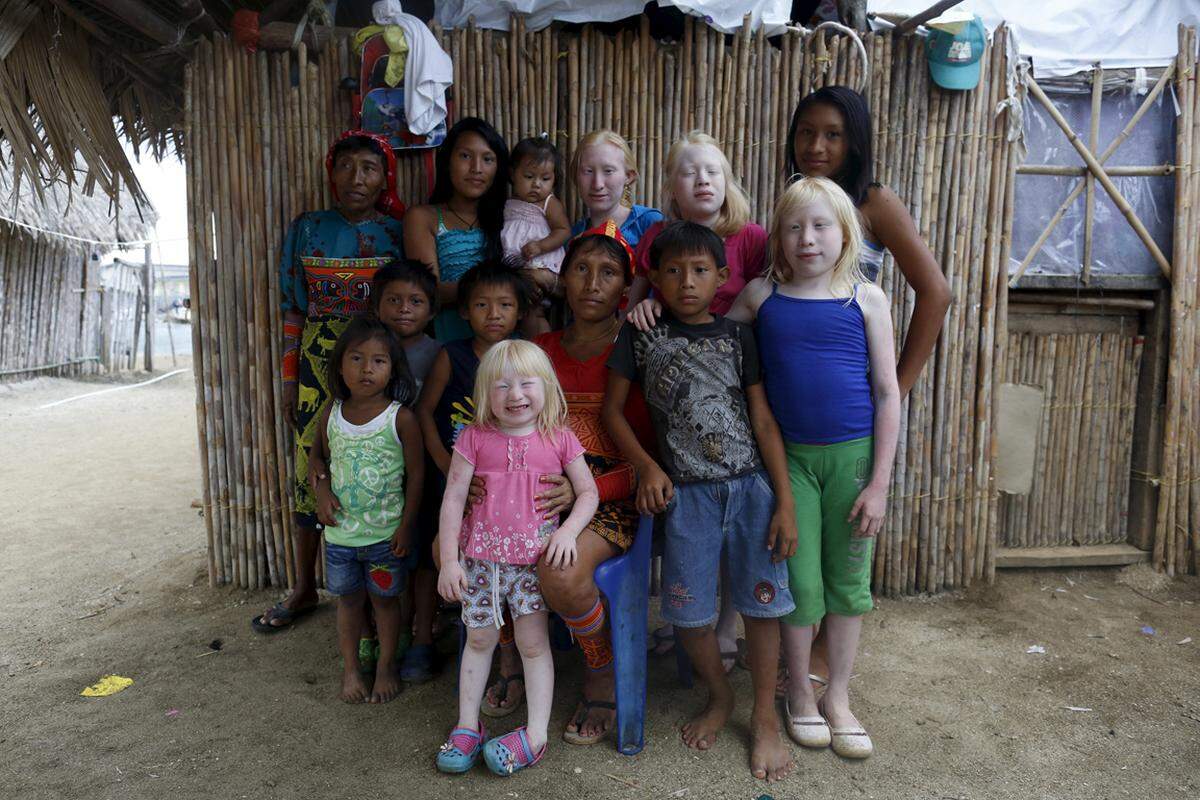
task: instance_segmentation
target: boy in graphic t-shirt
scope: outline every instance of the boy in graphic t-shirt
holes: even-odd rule
[[[756,777],[777,781],[792,769],[792,760],[779,735],[774,698],[779,647],[778,619],[794,609],[785,561],[795,551],[797,535],[784,450],[779,428],[767,406],[753,333],[749,327],[708,312],[710,302],[727,275],[723,240],[704,225],[675,221],[664,228],[650,247],[651,281],[666,308],[661,322],[645,333],[626,323],[608,360],[609,378],[603,413],[604,423],[625,457],[636,467],[639,478],[637,503],[640,513],[665,513],[662,615],[674,628],[710,694],[706,708],[681,729],[685,744],[700,750],[709,750],[733,709],[734,699],[712,626],[718,616],[717,592],[722,552],[728,561],[731,601],[744,618],[755,697],[752,719],[751,770]],[[640,444],[622,413],[631,382],[639,382],[655,424],[662,464],[656,463]]]

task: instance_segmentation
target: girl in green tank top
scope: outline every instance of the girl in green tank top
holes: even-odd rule
[[[311,456],[328,465],[327,474],[316,478],[317,515],[324,528],[326,547],[326,588],[337,597],[337,630],[344,668],[341,698],[347,702],[386,702],[394,698],[401,688],[394,657],[400,630],[399,596],[407,579],[410,546],[423,484],[423,441],[414,415],[407,406],[414,399],[415,387],[401,343],[377,319],[360,317],[353,320],[338,341],[329,360],[328,382],[335,400],[323,412]],[[369,692],[360,671],[359,635],[368,596],[371,604],[380,646],[373,687]]]

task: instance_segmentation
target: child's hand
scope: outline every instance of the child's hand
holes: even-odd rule
[[[639,331],[646,332],[656,326],[658,317],[662,314],[662,304],[654,298],[646,298],[628,311],[626,318]]]
[[[391,538],[391,552],[398,558],[402,558],[408,556],[411,537],[411,533],[409,528],[405,526],[399,526],[393,534]]]
[[[468,491],[467,509],[482,502],[486,496],[486,479],[477,473],[472,476]]]
[[[521,254],[527,261],[531,261],[543,252],[542,247],[539,240],[532,240],[521,247]]]
[[[565,533],[560,527],[550,538],[544,557],[546,564],[551,568],[561,570],[574,565],[577,559],[577,538],[569,533]]]
[[[856,517],[860,518],[858,529],[852,534],[859,538],[874,538],[881,528],[886,507],[887,493],[887,487],[883,485],[868,484],[859,494],[847,519],[848,522],[853,522]]]
[[[318,484],[328,478],[328,471],[327,466],[321,457],[314,455],[310,455],[307,467],[307,478],[310,488],[315,492]]]
[[[770,521],[767,545],[773,552],[772,561],[777,563],[785,560],[794,555],[797,549],[798,535],[795,523],[795,515],[793,510],[776,508]]]
[[[437,588],[440,596],[448,602],[462,602],[463,593],[467,587],[466,577],[461,565],[457,560],[453,560],[448,563],[442,565],[440,569]]]
[[[336,527],[338,523],[336,514],[341,511],[341,505],[333,491],[326,483],[322,482],[317,485],[315,489],[317,508],[317,516],[322,525]]]
[[[636,500],[636,507],[640,514],[658,514],[666,510],[667,506],[673,497],[673,485],[669,477],[656,465],[652,465],[646,470],[646,474],[640,477]]]

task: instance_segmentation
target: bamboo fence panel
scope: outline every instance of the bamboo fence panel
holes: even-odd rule
[[[140,348],[136,347],[143,302],[141,268],[118,263],[109,267],[108,285],[101,285],[100,269],[90,261],[90,248],[52,236],[33,235],[21,228],[7,225],[0,229],[0,382],[12,382],[40,376],[65,376],[134,369],[140,364]]]
[[[1169,574],[1197,573],[1200,554],[1200,405],[1196,397],[1200,328],[1200,249],[1194,235],[1200,225],[1200,181],[1197,177],[1197,164],[1200,157],[1200,94],[1197,90],[1197,29],[1180,25],[1174,90],[1178,102],[1175,217],[1168,366],[1161,475],[1135,475],[1157,487],[1159,496],[1152,559],[1156,568]]]
[[[322,160],[331,138],[349,123],[348,96],[337,89],[340,77],[358,72],[345,42],[313,59],[305,52],[247,55],[219,37],[198,46],[187,77],[188,184],[198,423],[203,462],[211,582],[249,587],[289,584],[294,578],[290,504],[291,432],[280,417],[277,257],[282,231],[297,213],[329,204]],[[951,284],[954,302],[935,354],[902,409],[902,432],[888,520],[876,547],[874,589],[892,595],[942,590],[992,578],[998,512],[990,475],[995,387],[1004,371],[1007,246],[1016,151],[1006,137],[1007,113],[995,111],[1007,92],[1003,28],[985,57],[982,84],[973,92],[945,92],[930,84],[922,39],[872,35],[866,41],[871,77],[864,89],[872,108],[876,177],[902,197]],[[859,83],[865,70],[856,49],[834,34],[791,31],[774,42],[745,30],[727,37],[689,16],[681,42],[661,43],[651,39],[648,22],[610,37],[594,25],[528,31],[519,17],[508,32],[476,28],[434,31],[454,60],[453,114],[489,118],[509,143],[547,131],[567,158],[583,134],[610,126],[630,140],[640,171],[632,193],[636,202],[658,205],[666,148],[680,135],[699,126],[719,138],[752,202],[754,219],[766,226],[773,200],[786,184],[786,131],[796,101],[815,88],[839,82]],[[409,205],[423,202],[430,185],[427,153],[399,154],[398,193]],[[915,296],[888,256],[880,280],[891,299],[899,346],[914,310]],[[584,210],[569,179],[558,191],[574,219]]]
[[[1126,333],[1052,333],[1012,332],[1008,339],[1007,368],[1010,382],[1041,387],[1045,396],[1035,459],[1031,492],[1025,495],[1000,494],[998,544],[1009,548],[1126,543],[1134,417],[1143,344],[1134,319]]]

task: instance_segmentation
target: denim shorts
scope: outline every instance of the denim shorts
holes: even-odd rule
[[[717,593],[722,556],[727,560],[732,605],[744,616],[759,618],[779,618],[791,612],[795,607],[789,588],[787,562],[773,562],[767,539],[776,499],[762,471],[723,480],[675,484],[673,497],[665,513],[665,549],[663,558],[661,615],[666,622],[685,628],[709,626],[718,618]]]
[[[326,589],[332,594],[339,596],[348,595],[365,589],[368,593],[380,597],[396,597],[403,591],[406,584],[409,567],[407,558],[398,558],[392,553],[390,539],[372,545],[352,547],[325,542],[325,577]]]

